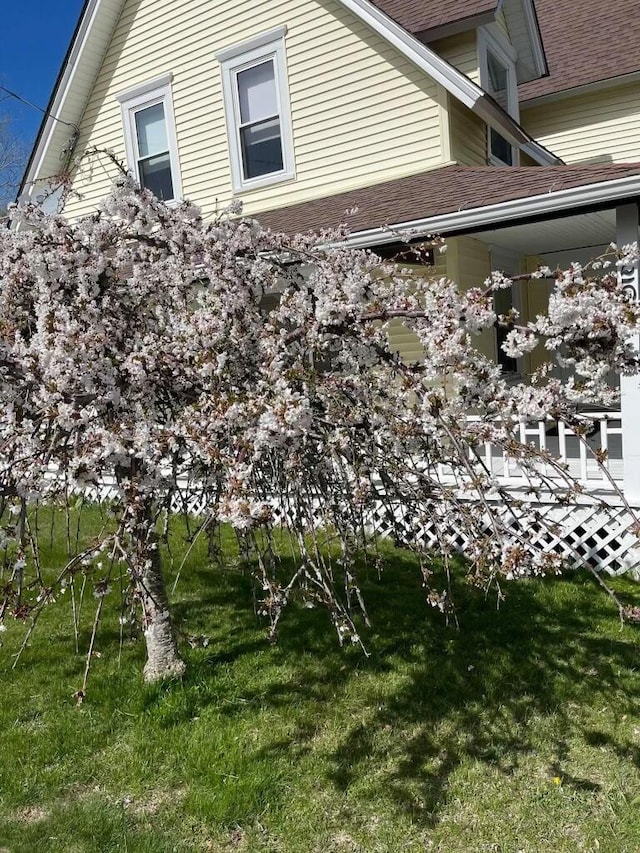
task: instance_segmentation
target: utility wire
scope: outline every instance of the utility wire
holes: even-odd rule
[[[46,110],[29,101],[20,95],[12,91],[1,85],[0,86],[0,91],[6,92],[6,97],[1,100],[6,100],[9,96],[25,104],[30,107],[35,109],[44,115],[53,119],[53,120],[73,128],[78,133],[78,129],[76,125],[63,120],[46,111]]]

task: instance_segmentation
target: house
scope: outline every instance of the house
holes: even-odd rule
[[[465,286],[478,283],[493,268],[519,273],[593,256],[612,241],[628,243],[638,240],[638,200],[640,196],[640,67],[636,49],[640,29],[635,0],[620,0],[614,14],[596,0],[522,0],[221,0],[215,3],[159,0],[86,0],[24,177],[22,191],[53,207],[61,204],[60,172],[66,189],[65,214],[75,218],[92,211],[115,175],[114,163],[101,152],[114,152],[143,183],[169,202],[188,196],[210,216],[234,198],[242,199],[245,213],[283,231],[336,226],[349,209],[358,208],[349,221],[353,245],[383,247],[398,241],[398,231],[446,235],[449,249],[437,259],[438,270]],[[640,446],[632,427],[640,413],[640,383],[624,379],[621,416],[602,415],[599,434],[625,447],[611,473],[629,501],[640,506]],[[529,374],[543,356],[535,352],[515,364],[503,358],[494,333],[478,344],[513,373]],[[514,298],[524,319],[538,312],[549,294],[541,284],[521,287]],[[585,460],[574,450],[587,489],[606,491],[613,506],[618,500],[608,481],[590,479]],[[418,343],[400,326],[394,343],[410,359]],[[634,268],[627,276],[637,295],[638,273]],[[546,440],[541,426],[537,441]]]

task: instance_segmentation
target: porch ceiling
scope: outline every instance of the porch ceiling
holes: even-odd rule
[[[475,238],[521,255],[544,255],[557,252],[572,251],[580,252],[580,257],[576,256],[575,260],[581,260],[585,250],[593,249],[608,244],[616,240],[616,224],[615,209],[574,215],[556,219],[484,231],[474,234]]]

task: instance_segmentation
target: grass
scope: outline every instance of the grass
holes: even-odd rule
[[[380,582],[372,576],[365,589],[373,627],[365,636],[370,658],[354,647],[339,649],[325,612],[292,607],[284,618],[279,645],[270,646],[253,612],[250,578],[239,570],[220,571],[207,567],[204,550],[195,548],[177,589],[175,611],[183,630],[211,637],[207,648],[183,648],[190,669],[184,679],[151,687],[142,684],[143,643],[128,640],[120,651],[116,600],[107,598],[105,621],[98,638],[87,700],[79,707],[72,699],[82,680],[84,657],[75,655],[68,603],[59,602],[49,610],[15,671],[9,668],[25,631],[17,625],[2,635],[0,722],[0,853],[53,853],[201,851],[292,853],[391,853],[402,851],[490,851],[506,853],[548,851],[637,851],[640,837],[640,633],[632,627],[621,628],[615,609],[587,575],[512,584],[499,611],[480,592],[462,587],[457,591],[461,631],[445,627],[440,614],[426,606],[416,566],[405,553],[391,553]],[[86,650],[92,616],[87,605],[80,642]],[[632,600],[638,588],[618,580],[617,587]]]

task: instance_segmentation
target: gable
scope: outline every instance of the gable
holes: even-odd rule
[[[44,179],[56,176],[69,161],[76,141],[79,121],[93,87],[100,61],[108,46],[125,0],[86,0],[59,74],[24,175],[20,190],[30,193],[35,189],[30,182],[36,178]]]
[[[167,3],[156,0],[126,3],[119,19],[116,13],[122,0],[87,0],[77,37],[48,109],[60,119],[51,134],[44,123],[22,185],[31,192],[37,179],[51,176],[54,165],[59,169],[62,151],[68,160],[90,142],[120,152],[114,130],[107,130],[107,115],[113,108],[114,87],[130,88],[132,77],[149,79],[159,59],[165,59],[160,75],[167,77],[167,64],[181,63],[182,84],[175,74],[175,90],[182,86],[183,110],[204,111],[220,72],[211,56],[221,43],[242,37],[239,29],[255,30],[261,20],[265,29],[279,19],[292,20],[291,41],[302,44],[302,23],[307,29],[307,45],[296,67],[315,72],[318,84],[307,106],[315,115],[327,105],[313,102],[315,97],[333,98],[335,90],[323,84],[327,69],[339,55],[342,65],[334,71],[352,75],[351,93],[344,84],[339,90],[343,120],[339,129],[344,133],[347,122],[354,128],[349,150],[370,148],[370,123],[388,122],[390,139],[425,138],[425,93],[433,106],[441,100],[441,86],[490,125],[541,163],[558,162],[525,134],[521,127],[471,81],[366,0],[322,0],[312,8],[305,2],[299,7],[283,0],[250,5],[223,3],[212,16],[208,4]],[[219,124],[209,112],[207,132],[178,119],[183,128],[181,142],[197,139],[201,150],[210,148]],[[421,169],[428,165],[432,156],[410,142],[403,146],[402,157],[396,156],[394,168],[411,169],[411,157],[421,159]],[[210,85],[206,92],[195,84],[187,91],[183,84],[189,75],[185,66],[198,58],[202,61],[197,73]],[[60,128],[78,127],[82,123],[82,134],[76,150],[61,138]],[[362,52],[363,47],[387,64],[382,75],[377,68],[372,75]],[[103,170],[84,165],[83,184],[98,182]],[[370,151],[370,159],[360,158],[363,165],[385,171],[390,167]],[[406,97],[402,84],[421,92],[421,101]],[[342,36],[335,33],[335,20],[341,22]],[[92,80],[97,81],[88,100],[86,94]],[[219,169],[220,157],[212,162],[214,170]],[[348,167],[344,173],[358,179]],[[216,186],[208,175],[207,186]],[[204,100],[192,96],[197,90]],[[128,80],[121,80],[124,68]]]
[[[196,200],[208,216],[231,201],[231,180],[220,68],[215,52],[242,43],[278,25],[286,27],[285,44],[290,105],[295,153],[295,180],[242,194],[246,211],[258,211],[261,206],[304,200],[330,190],[361,186],[384,177],[405,175],[442,163],[439,93],[436,84],[336,0],[303,0],[295,5],[283,0],[219,0],[215,17],[193,14],[193,2],[176,2],[168,9],[165,0],[142,0],[126,4],[115,30],[80,125],[81,134],[77,153],[94,148],[108,149],[124,160],[122,115],[117,95],[164,75],[171,75],[173,107],[184,196]],[[111,164],[99,157],[84,163],[73,187],[80,197],[68,203],[68,215],[77,216],[89,212],[107,191],[115,172]]]

